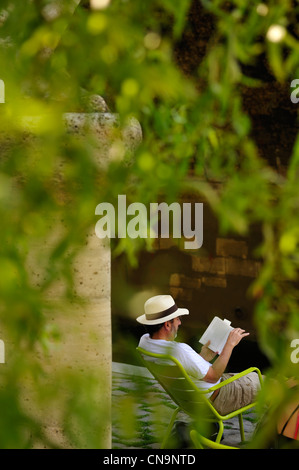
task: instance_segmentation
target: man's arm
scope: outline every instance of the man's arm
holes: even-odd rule
[[[246,331],[239,328],[236,328],[231,331],[229,335],[226,343],[221,353],[209,369],[206,375],[203,379],[204,381],[212,383],[216,383],[220,379],[226,368],[232,353],[234,347],[240,342],[242,338],[250,334],[244,332]]]
[[[210,341],[210,339],[206,344],[202,346],[200,353],[199,353],[202,358],[209,362],[214,359],[214,358],[218,353],[219,352],[215,352],[210,349],[209,350]]]

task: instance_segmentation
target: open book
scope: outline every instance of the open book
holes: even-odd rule
[[[209,341],[211,342],[209,346],[211,350],[220,354],[227,340],[229,333],[234,328],[230,326],[231,322],[227,320],[222,320],[218,317],[216,315],[204,333],[199,340],[200,343],[205,344]]]

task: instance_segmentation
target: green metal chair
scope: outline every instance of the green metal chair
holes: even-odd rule
[[[235,447],[222,444],[214,441],[203,436],[197,431],[193,429],[190,432],[190,436],[193,443],[196,449],[207,449],[205,448],[214,449],[239,449],[239,447]]]
[[[249,368],[206,390],[199,389],[176,358],[168,354],[156,354],[137,347],[139,353],[144,364],[154,377],[169,395],[177,406],[172,416],[162,443],[161,448],[165,448],[178,413],[179,411],[183,411],[195,421],[205,420],[209,422],[217,422],[219,425],[219,430],[215,442],[219,444],[223,435],[224,427],[223,422],[232,418],[238,415],[239,421],[241,441],[245,440],[243,421],[242,413],[247,410],[255,406],[255,402],[245,406],[224,416],[220,415],[207,396],[207,394],[221,388],[227,384],[254,371],[258,373],[260,382],[262,385],[262,376],[260,370],[255,367]]]

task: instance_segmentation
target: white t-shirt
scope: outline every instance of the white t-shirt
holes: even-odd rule
[[[215,385],[203,380],[211,366],[211,364],[202,357],[187,344],[174,341],[170,341],[158,339],[152,339],[147,332],[140,339],[139,346],[147,351],[159,354],[168,354],[173,356],[181,363],[185,370],[190,376],[199,389],[207,389]],[[146,357],[146,360],[154,360],[156,358]],[[207,397],[212,396],[211,392]]]

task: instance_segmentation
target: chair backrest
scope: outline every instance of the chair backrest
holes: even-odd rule
[[[200,413],[201,416],[208,413],[213,412],[213,407],[205,395],[205,392],[201,391],[192,380],[178,360],[173,356],[166,354],[160,354],[152,353],[137,346],[137,351],[140,353],[145,365],[155,378],[178,406],[191,416],[194,416]]]

